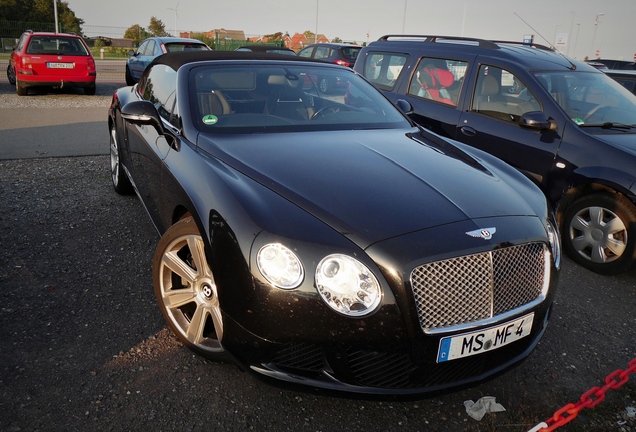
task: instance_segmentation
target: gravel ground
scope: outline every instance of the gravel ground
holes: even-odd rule
[[[417,400],[364,400],[336,397],[315,391],[300,392],[269,385],[231,364],[209,363],[181,346],[166,328],[152,292],[151,256],[159,238],[136,197],[122,197],[111,191],[108,156],[0,160],[0,233],[0,413],[0,431],[159,430],[386,431],[526,431],[569,402],[576,402],[585,391],[602,384],[607,374],[625,367],[636,355],[636,271],[609,278],[595,275],[565,260],[554,315],[542,342],[527,360],[498,377],[472,387]],[[617,390],[609,391],[604,401],[594,408],[583,411],[561,431],[636,431],[636,375],[632,374],[629,382]],[[108,104],[115,84],[98,85],[98,96],[87,97],[72,93],[49,93],[19,99],[9,85],[0,85],[0,109],[33,106],[59,108]],[[479,422],[467,416],[462,402],[492,395],[507,409],[504,413],[489,414]]]

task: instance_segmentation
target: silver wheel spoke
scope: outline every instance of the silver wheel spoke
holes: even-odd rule
[[[193,261],[195,267],[196,267],[198,275],[203,276],[209,275],[208,266],[206,261],[205,256],[204,244],[202,240],[199,236],[189,236],[187,240],[190,251]]]
[[[175,309],[192,302],[196,296],[196,292],[191,288],[185,288],[187,289],[171,290],[165,291],[163,296],[163,300],[165,305],[167,309]]]
[[[197,307],[191,319],[186,332],[186,338],[194,344],[200,344],[204,340],[203,335],[204,327],[205,329],[206,319],[209,314],[206,307],[201,304],[197,304]]]
[[[162,261],[165,266],[170,270],[175,273],[191,285],[193,285],[197,275],[196,271],[193,269],[177,255],[177,251],[169,251],[164,254]]]
[[[589,231],[590,228],[588,222],[583,219],[579,216],[578,215],[572,220],[571,227],[575,229],[580,231],[585,232]]]

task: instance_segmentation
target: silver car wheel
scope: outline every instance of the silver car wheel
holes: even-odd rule
[[[574,249],[583,257],[595,263],[608,263],[619,259],[623,254],[627,246],[628,238],[627,228],[623,222],[614,212],[602,207],[586,207],[577,212],[570,225],[569,234]]]
[[[198,233],[193,218],[187,218],[172,226],[162,238],[155,254],[155,265],[153,271],[155,278],[155,292],[165,318],[175,333],[184,344],[210,358],[219,359],[226,352],[221,344],[223,336],[223,321],[215,279],[207,262],[203,239]]]

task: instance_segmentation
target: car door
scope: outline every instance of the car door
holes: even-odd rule
[[[166,229],[161,223],[161,174],[164,160],[172,150],[172,146],[166,135],[160,134],[152,125],[138,125],[128,124],[128,139],[130,158],[137,191],[149,214],[155,223],[158,229],[162,231]],[[178,123],[175,119],[176,99],[176,71],[165,65],[156,65],[139,85],[140,97],[153,103],[163,121],[164,128],[175,130]]]
[[[551,173],[555,168],[555,160],[560,145],[565,124],[562,114],[551,100],[546,91],[528,74],[524,74],[509,68],[492,64],[478,64],[470,74],[470,97],[466,97],[453,138],[457,140],[495,155],[513,166],[525,174],[545,190]],[[519,123],[521,116],[529,112],[543,112],[546,119],[551,119],[556,122],[556,130],[539,129],[523,127]]]
[[[425,55],[418,58],[411,69],[410,75],[406,75],[400,80],[397,92],[401,97],[406,99],[413,107],[412,119],[424,127],[446,137],[454,137],[461,113],[461,108],[466,98],[466,74],[474,60],[474,56],[458,55],[451,57],[445,57],[437,55]]]
[[[155,41],[151,39],[144,42],[139,48],[135,56],[131,60],[129,64],[132,76],[137,82],[145,70],[154,57],[154,52],[157,45]]]

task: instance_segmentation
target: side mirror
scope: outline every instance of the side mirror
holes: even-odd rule
[[[523,114],[519,121],[520,126],[525,127],[531,129],[553,131],[557,130],[557,124],[555,120],[549,117],[544,113],[540,111],[531,111]]]
[[[129,50],[128,53],[128,55],[132,57],[133,56],[135,56],[136,52],[133,50]]]
[[[148,125],[153,126],[159,135],[164,135],[165,131],[158,112],[154,105],[150,102],[146,100],[142,100],[140,101],[134,101],[124,105],[121,109],[121,115],[124,120],[133,124],[140,125]]]
[[[5,51],[14,51],[15,49],[15,47],[13,46],[8,45],[6,46],[5,47]]]
[[[400,111],[401,111],[406,115],[414,114],[413,113],[413,108],[411,104],[407,101],[403,99],[398,99],[395,104]]]

